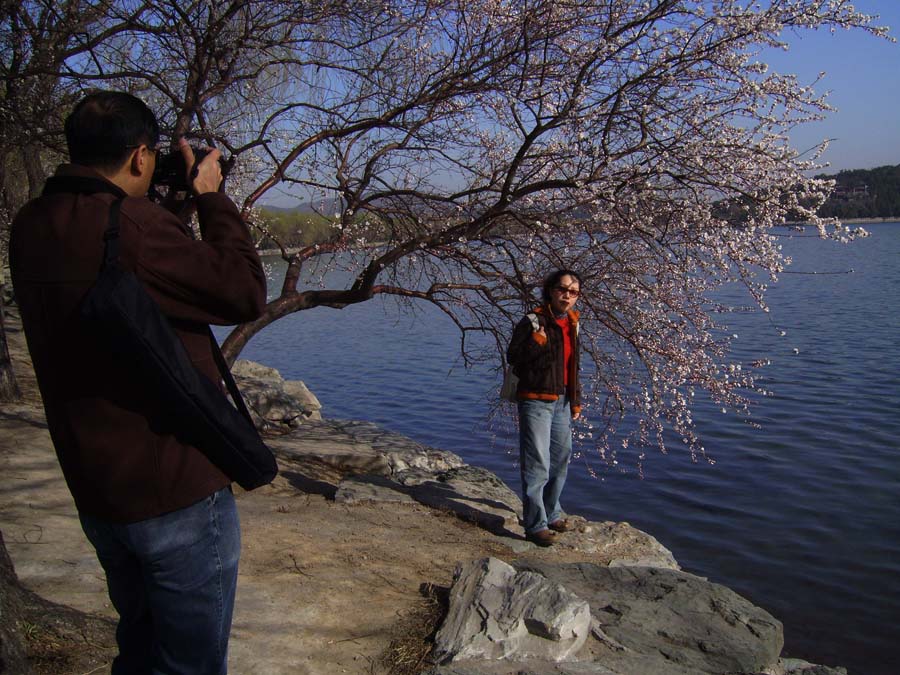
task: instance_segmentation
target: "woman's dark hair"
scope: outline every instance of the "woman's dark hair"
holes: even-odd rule
[[[132,150],[142,144],[154,147],[159,141],[159,126],[154,114],[143,101],[128,93],[112,91],[103,91],[88,95],[79,102],[65,120],[65,132],[71,163],[110,170],[115,170],[121,167]]]
[[[572,276],[579,282],[579,289],[582,284],[582,280],[579,274],[573,270],[563,269],[554,272],[545,279],[542,290],[542,298],[544,303],[549,303],[551,299],[551,293],[552,289],[559,285],[560,280],[565,276]]]

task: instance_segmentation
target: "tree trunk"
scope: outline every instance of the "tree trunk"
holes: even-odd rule
[[[32,673],[26,654],[26,645],[22,630],[25,620],[25,604],[22,596],[26,591],[20,585],[4,542],[2,532],[0,532],[0,673]]]
[[[116,652],[115,633],[116,622],[105,617],[85,613],[67,606],[54,603],[39,596],[20,584],[0,531],[0,673],[12,675],[26,675],[33,672],[69,675],[107,671]]]
[[[240,324],[233,329],[223,342],[221,348],[227,364],[231,367],[249,340],[270,324],[287,315],[306,308],[302,302],[298,302],[299,295],[295,294],[286,298],[282,297],[268,303],[260,317],[254,321]]]
[[[7,402],[19,400],[22,396],[14,373],[12,361],[10,356],[6,334],[3,296],[5,292],[4,284],[0,281],[0,402]]]
[[[40,149],[32,144],[23,149],[22,156],[22,160],[28,182],[28,199],[33,199],[39,196],[46,180],[47,176],[40,159]]]

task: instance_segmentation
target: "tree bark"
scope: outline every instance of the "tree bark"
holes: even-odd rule
[[[32,672],[27,660],[25,640],[21,629],[25,616],[25,604],[22,596],[26,591],[20,585],[4,542],[2,532],[0,530],[0,673],[28,673]]]
[[[41,161],[40,148],[33,145],[29,145],[22,151],[22,160],[27,178],[28,182],[28,199],[33,199],[39,196],[46,180],[47,176]]]
[[[0,402],[7,402],[19,400],[22,396],[15,375],[12,362],[9,351],[5,324],[3,296],[5,292],[5,285],[0,281]]]
[[[33,672],[66,675],[98,672],[103,668],[105,673],[116,652],[115,633],[116,622],[105,617],[90,614],[46,600],[20,584],[0,531],[0,673],[15,675],[27,675]]]

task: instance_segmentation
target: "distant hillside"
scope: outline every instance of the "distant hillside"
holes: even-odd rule
[[[291,248],[305,246],[325,242],[334,236],[333,222],[326,217],[316,214],[306,205],[290,208],[271,206],[262,206],[256,211],[255,218],[259,225],[263,225],[274,238],[263,237],[256,243],[261,249],[276,247],[276,239],[281,245]]]
[[[265,204],[260,204],[259,207],[273,213],[292,213],[311,214],[315,213],[324,214],[332,214],[336,210],[341,208],[339,199],[329,199],[327,200],[319,200],[315,202],[306,201],[304,202],[298,202],[291,206],[280,206]]]
[[[831,196],[819,211],[820,216],[844,218],[887,218],[900,216],[900,165],[864,169],[844,170],[835,175],[820,175],[816,178],[828,178],[836,181],[836,186]]]

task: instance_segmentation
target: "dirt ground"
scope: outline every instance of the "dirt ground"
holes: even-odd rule
[[[327,467],[304,465],[280,460],[281,474],[271,486],[238,495],[243,545],[229,660],[231,674],[267,674],[414,673],[421,670],[435,622],[440,618],[442,589],[449,587],[456,562],[491,555],[504,559],[553,555],[557,560],[569,557],[566,553],[534,549],[516,557],[504,539],[446,513],[415,504],[340,504],[330,499],[336,478]],[[20,580],[41,597],[103,619],[116,617],[107,598],[103,574],[80,528],[74,506],[55,459],[19,325],[7,317],[7,328],[24,402],[0,408],[0,529]],[[112,621],[74,619],[62,610],[38,609],[23,629],[40,672],[67,673],[107,673],[115,650]]]

